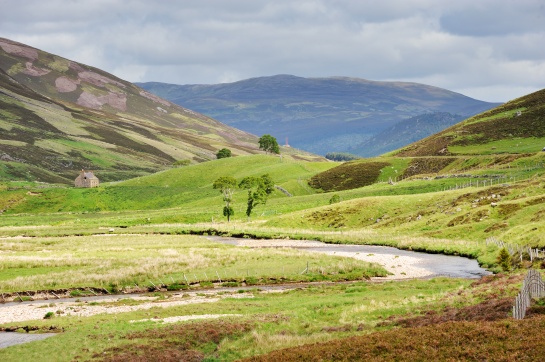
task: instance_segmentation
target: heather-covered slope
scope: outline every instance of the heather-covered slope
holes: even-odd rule
[[[540,151],[545,145],[545,89],[516,99],[483,113],[470,118],[443,131],[403,148],[397,152],[397,156],[427,156],[503,154],[507,153],[520,154]]]
[[[344,152],[357,147],[369,138],[405,119],[427,113],[446,112],[468,117],[489,109],[500,104],[479,101],[451,91],[422,84],[399,82],[378,82],[355,78],[338,77],[322,78],[305,78],[287,75],[254,78],[232,83],[211,85],[178,85],[159,83],[138,83],[145,89],[155,94],[215,118],[227,124],[252,133],[262,130],[273,135],[283,142],[287,136],[292,146],[321,154],[329,152]],[[385,150],[375,150],[373,143],[358,148],[359,155],[378,155]],[[389,151],[398,147],[394,145]]]
[[[177,160],[188,159],[192,162],[199,162],[215,158],[215,153],[226,146],[236,155],[258,153],[257,137],[231,127],[151,94],[136,86],[98,69],[74,62],[16,42],[0,38],[0,175],[5,179],[25,179],[55,182],[71,182],[77,170],[84,168],[100,170],[101,180],[114,180],[157,171],[168,167]]]

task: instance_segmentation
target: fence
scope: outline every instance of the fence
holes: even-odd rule
[[[530,304],[532,298],[541,298],[545,296],[545,284],[542,280],[540,273],[534,269],[530,269],[523,282],[521,290],[515,299],[515,303],[513,307],[513,319],[523,319]]]
[[[509,253],[512,256],[518,255],[522,262],[524,253],[527,253],[531,262],[535,259],[545,259],[545,250],[541,250],[536,248],[532,248],[528,246],[515,245],[503,242],[503,241],[498,239],[494,237],[490,237],[486,239],[486,245],[493,244],[497,245],[500,248],[505,248]]]

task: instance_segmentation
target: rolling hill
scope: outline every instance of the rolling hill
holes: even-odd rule
[[[384,152],[384,148],[365,141],[403,120],[424,114],[439,112],[449,112],[466,118],[494,107],[500,104],[479,101],[451,91],[422,84],[399,82],[378,82],[355,78],[338,77],[322,78],[306,78],[286,75],[254,78],[232,83],[209,85],[177,85],[152,82],[137,84],[152,93],[178,104],[183,105],[250,133],[269,133],[283,141],[287,138],[292,146],[319,154],[330,152],[350,152],[354,149],[358,155],[374,156]],[[390,152],[398,146],[385,149]],[[407,140],[407,144],[414,140]]]
[[[396,152],[397,156],[435,156],[487,154],[520,154],[540,151],[545,145],[545,89],[519,98],[468,119],[442,131],[401,149]]]
[[[100,170],[99,176],[103,181],[124,179],[154,172],[170,167],[176,160],[189,160],[194,163],[215,159],[215,152],[224,147],[231,149],[235,156],[259,153],[257,137],[226,125],[208,117],[160,98],[130,83],[98,69],[66,59],[20,43],[0,38],[0,178],[5,179],[16,179],[71,183],[81,168]]]

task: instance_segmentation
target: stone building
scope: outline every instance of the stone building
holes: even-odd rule
[[[81,170],[80,174],[79,175],[75,180],[75,187],[85,187],[90,188],[99,186],[99,179],[94,175],[93,171],[89,171]]]

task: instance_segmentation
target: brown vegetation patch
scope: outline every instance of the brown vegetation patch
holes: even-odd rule
[[[505,223],[500,223],[494,224],[485,229],[484,232],[488,233],[494,231],[503,229],[508,228],[509,225],[508,224],[504,222]]]
[[[545,326],[545,316],[541,316],[520,321],[474,322],[449,322],[424,327],[396,329],[368,335],[348,338],[317,344],[307,345],[272,352],[266,355],[249,358],[243,361],[394,361],[455,361],[459,360],[490,361],[541,360],[545,352],[545,340],[542,336],[542,331]]]
[[[437,173],[443,169],[451,163],[456,160],[455,158],[441,157],[432,157],[428,158],[416,158],[412,160],[403,174],[403,177],[409,177],[417,175],[426,174]]]
[[[533,222],[541,221],[545,220],[545,210],[541,210],[537,212],[536,212],[531,220]]]
[[[508,204],[504,204],[498,205],[498,214],[505,218],[507,218],[512,214],[516,212],[522,208],[521,205],[514,203],[510,203]]]
[[[419,327],[433,325],[440,323],[466,321],[496,321],[505,319],[509,317],[513,306],[514,298],[508,298],[496,299],[492,298],[478,304],[461,308],[448,307],[440,313],[433,311],[427,311],[424,315],[416,317],[399,319],[395,320],[393,324],[404,327]]]
[[[135,141],[130,138],[112,130],[111,128],[102,127],[98,126],[96,127],[88,126],[83,128],[87,129],[86,130],[98,136],[102,141],[118,146],[124,147],[128,149],[146,154],[153,155],[161,158],[171,163],[175,161],[173,157],[154,147],[153,146]]]
[[[478,222],[481,221],[489,216],[488,210],[478,210],[480,211],[472,212],[458,216],[451,220],[446,226],[451,227],[462,224],[466,224],[474,222]]]
[[[457,206],[461,204],[471,202],[475,202],[480,205],[489,205],[489,204],[510,194],[510,190],[504,187],[493,187],[473,193],[467,193],[460,196],[453,201],[452,206]],[[510,188],[513,189],[513,187]]]
[[[526,203],[526,205],[530,206],[540,204],[545,203],[545,196],[540,196],[540,197],[532,199],[533,200],[528,200]]]
[[[211,343],[216,346],[226,337],[237,337],[253,329],[253,323],[247,322],[233,322],[225,320],[211,321],[177,324],[129,334],[123,338],[135,342],[119,347],[109,348],[100,353],[93,354],[93,360],[117,362],[129,361],[133,362],[156,361],[178,361],[204,361],[205,355],[201,350],[205,345],[208,349]]]
[[[369,185],[375,183],[380,175],[381,169],[390,165],[389,163],[383,162],[368,162],[355,161],[351,162],[348,162],[314,176],[313,176],[309,182],[310,186],[316,189],[320,189],[327,192],[334,191],[339,191],[353,189]]]

